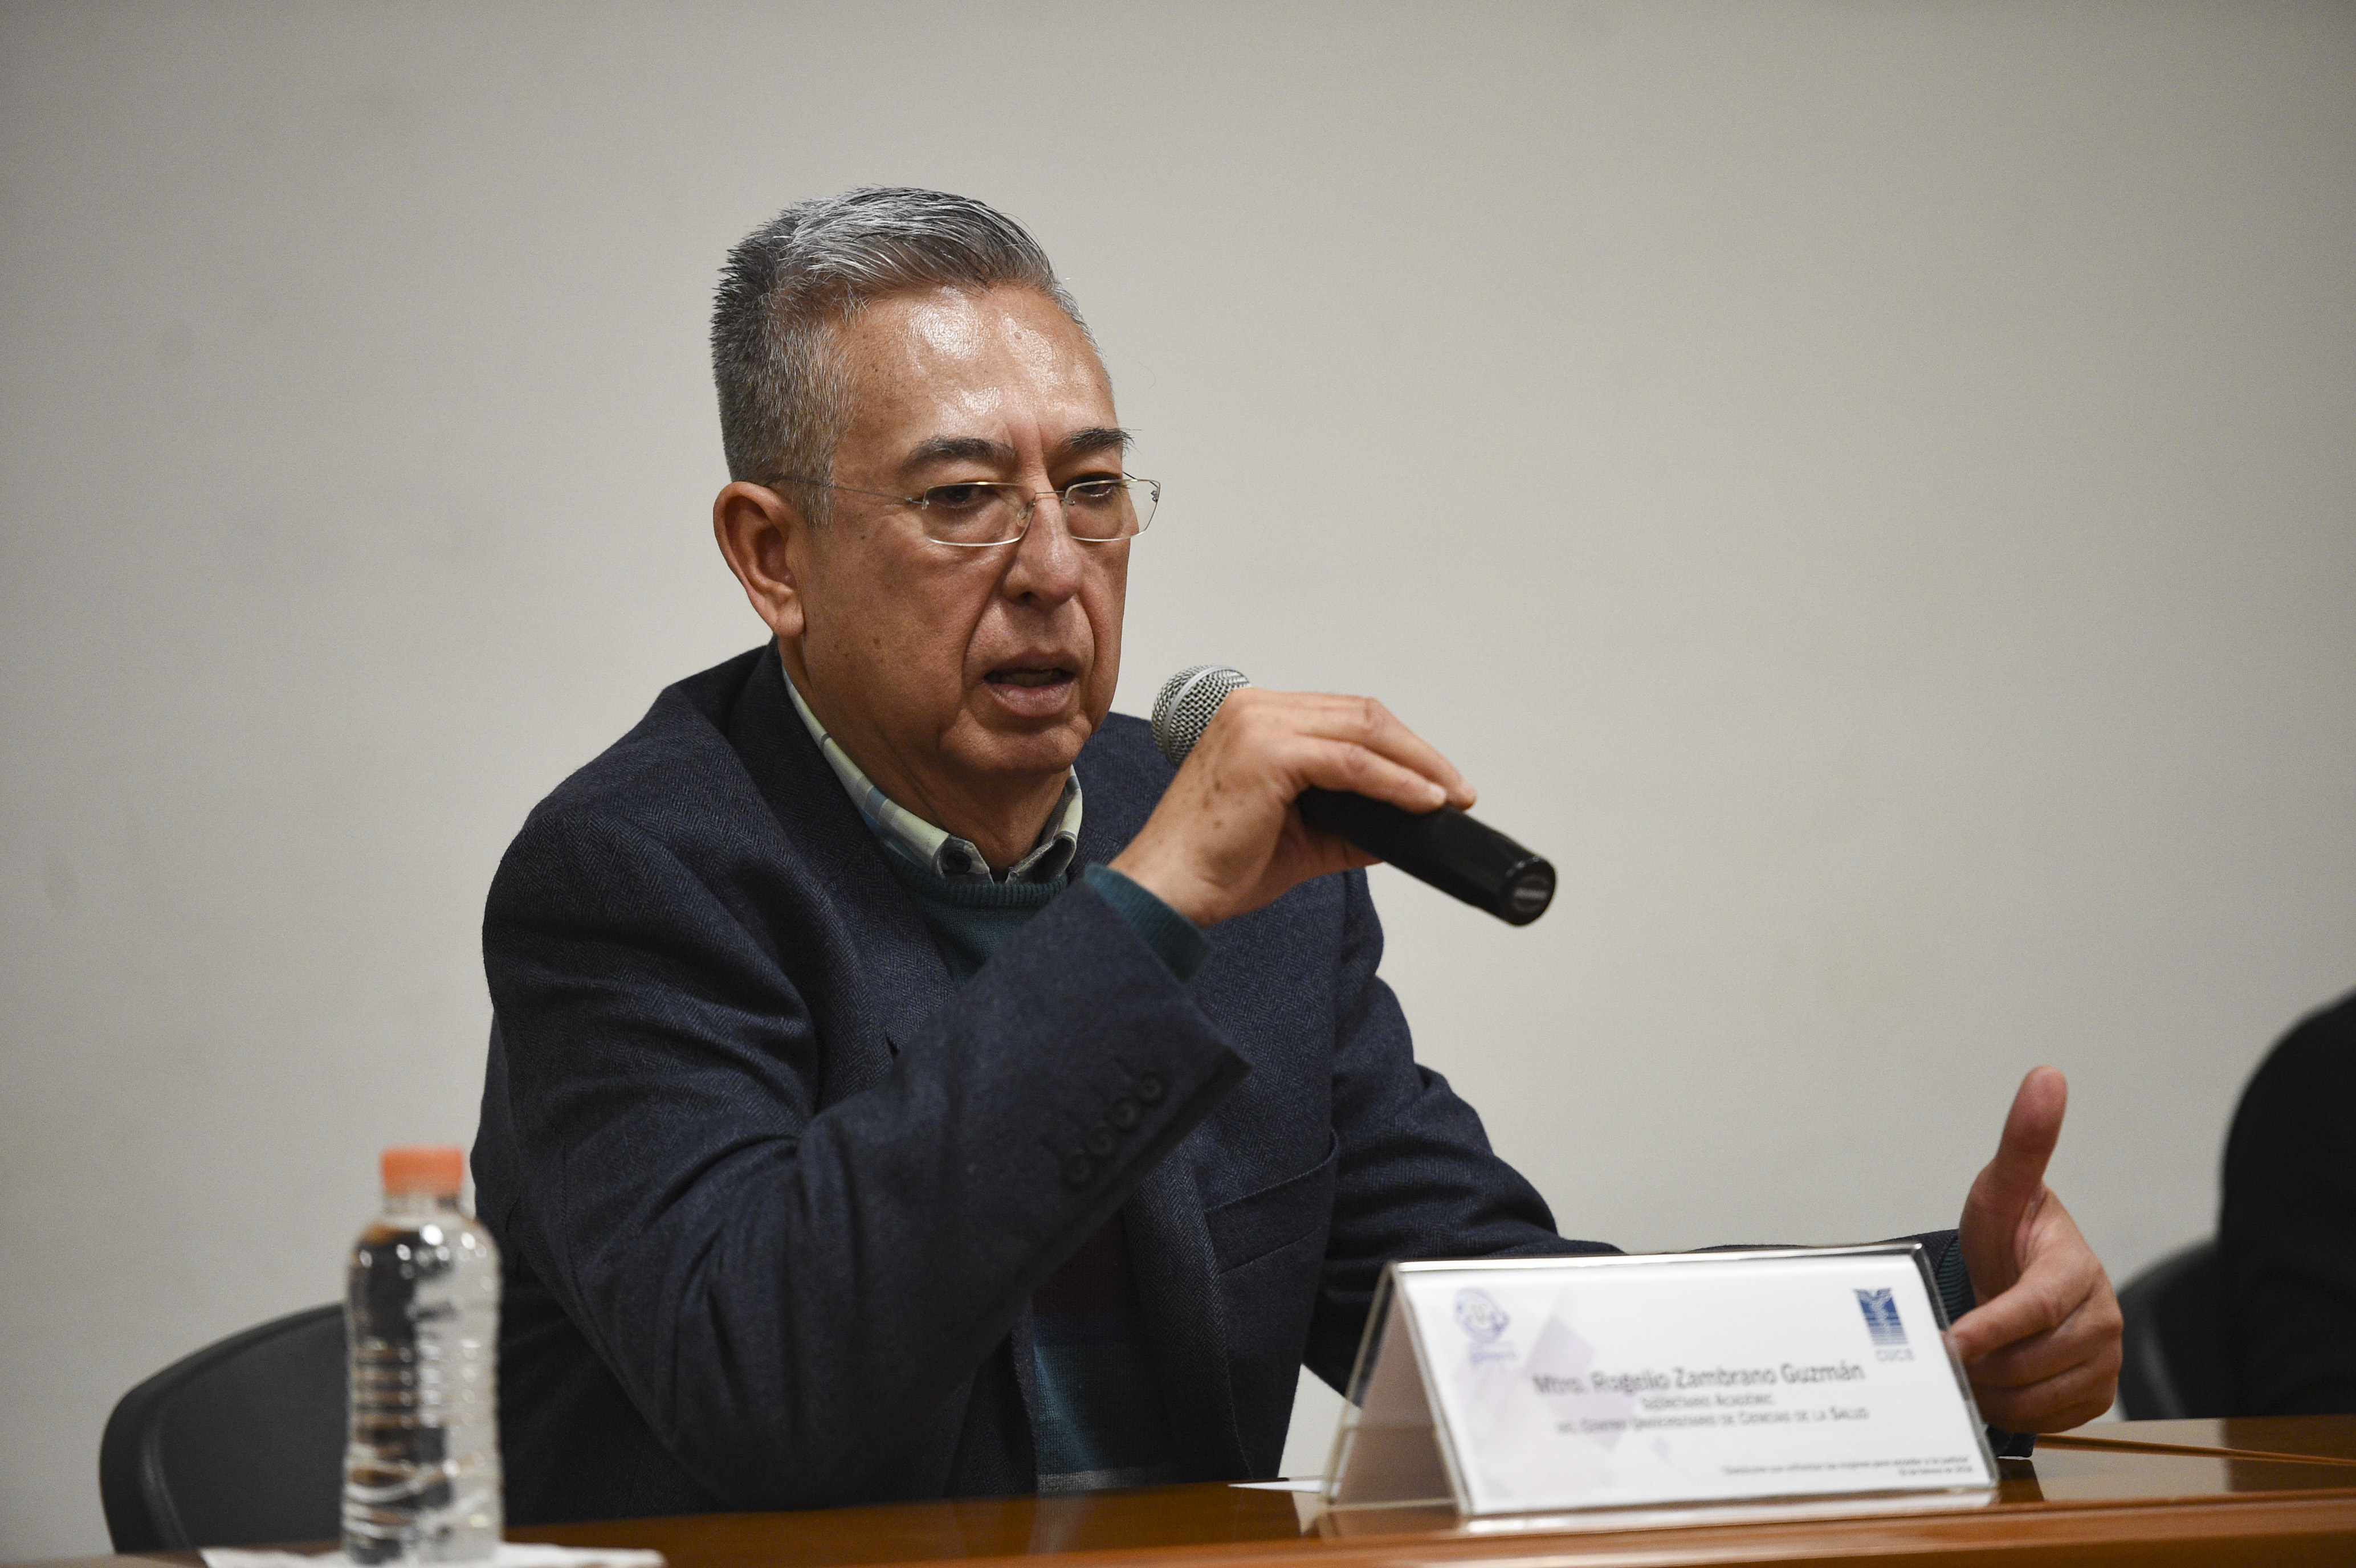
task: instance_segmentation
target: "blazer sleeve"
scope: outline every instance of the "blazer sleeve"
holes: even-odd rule
[[[1477,1113],[1451,1091],[1442,1076],[1415,1061],[1407,1020],[1393,992],[1377,976],[1384,938],[1363,870],[1346,873],[1333,1061],[1333,1114],[1339,1147],[1335,1197],[1321,1293],[1303,1361],[1337,1391],[1345,1388],[1377,1281],[1387,1261],[1412,1259],[1616,1252],[1607,1244],[1559,1237],[1547,1206],[1531,1184],[1491,1149]]]
[[[484,939],[510,1129],[511,1247],[519,1247],[668,1449],[694,1478],[734,1508],[794,1508],[831,1500],[898,1450],[1006,1334],[1037,1282],[1118,1206],[1136,1179],[1194,1125],[1245,1070],[1168,970],[1096,892],[1076,885],[1016,934],[897,1055],[883,1083],[821,1106],[813,1096],[824,1065],[812,1008],[741,906],[741,890],[712,885],[672,849],[626,818],[582,812],[536,814],[504,860],[487,903]],[[1119,1096],[1142,1112],[1116,1151],[1074,1162],[1080,1139]]]

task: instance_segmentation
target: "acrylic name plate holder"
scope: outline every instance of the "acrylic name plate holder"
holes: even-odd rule
[[[1768,1499],[1845,1499],[1842,1508],[1975,1506],[1991,1499],[1998,1476],[1919,1243],[1838,1248],[1392,1264],[1380,1282],[1323,1488],[1331,1509],[1451,1502],[1465,1516],[1641,1509]]]

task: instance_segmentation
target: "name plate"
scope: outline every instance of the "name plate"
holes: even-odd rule
[[[1450,1502],[1468,1515],[1892,1493],[1987,1491],[1998,1477],[1919,1243],[1862,1247],[1391,1264],[1376,1295],[1323,1490],[1329,1507]]]

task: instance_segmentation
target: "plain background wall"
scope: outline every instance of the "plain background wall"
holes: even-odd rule
[[[111,1403],[147,1371],[232,1328],[332,1296],[384,1142],[472,1138],[487,1015],[476,931],[494,862],[529,805],[682,677],[760,635],[708,539],[721,464],[701,343],[723,249],[788,200],[865,182],[936,184],[995,201],[1041,235],[1090,315],[1166,507],[1134,559],[1125,709],[1183,662],[1229,660],[1265,683],[1375,692],[1467,767],[1493,819],[1553,856],[1567,883],[1552,914],[1518,933],[1381,872],[1391,960],[1425,1058],[1453,1078],[1573,1232],[1639,1247],[1877,1236],[1950,1222],[2025,1068],[2059,1062],[2075,1095],[2054,1179],[2119,1278],[2212,1225],[2216,1157],[2233,1095],[2269,1040],[2356,975],[2356,8],[2242,5],[7,5],[0,19],[0,1557],[101,1550],[93,1458]]]

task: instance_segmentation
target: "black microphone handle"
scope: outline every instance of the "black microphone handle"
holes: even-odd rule
[[[1450,805],[1419,815],[1367,796],[1313,788],[1301,792],[1295,804],[1308,826],[1336,836],[1436,888],[1518,927],[1537,920],[1547,910],[1556,888],[1556,874],[1550,863],[1498,831]]]

